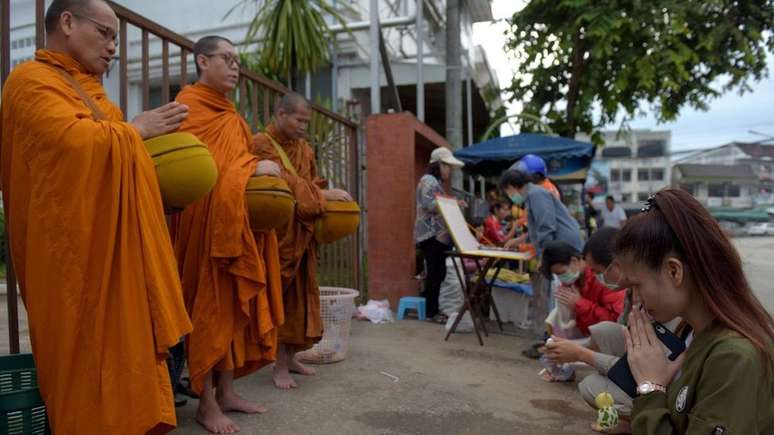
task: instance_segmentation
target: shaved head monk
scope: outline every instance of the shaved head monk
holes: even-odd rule
[[[118,20],[112,9],[102,0],[54,0],[46,14],[47,48],[37,51],[34,60],[16,67],[3,87],[1,111],[0,170],[13,262],[28,315],[31,340],[40,388],[54,434],[155,434],[169,432],[176,424],[172,392],[165,362],[168,349],[192,328],[185,310],[180,282],[165,218],[154,165],[142,140],[176,130],[187,114],[186,106],[172,103],[123,123],[123,114],[108,98],[99,80],[115,55]]]
[[[280,269],[277,238],[274,232],[262,233],[251,232],[245,197],[246,186],[250,177],[258,175],[280,176],[279,166],[271,161],[261,161],[249,151],[252,134],[248,125],[238,113],[228,95],[237,85],[239,78],[239,59],[233,44],[225,38],[210,35],[195,43],[194,51],[199,79],[197,83],[182,90],[176,100],[190,108],[190,113],[180,130],[193,133],[206,143],[216,162],[219,176],[216,186],[208,196],[184,210],[180,217],[175,239],[175,248],[180,268],[187,308],[195,328],[188,338],[188,356],[191,387],[201,396],[196,420],[211,432],[221,434],[234,433],[240,429],[224,412],[263,413],[266,409],[235,394],[233,383],[234,378],[246,375],[275,360],[277,344],[277,328],[283,320]]]
[[[297,352],[311,348],[322,336],[322,324],[320,314],[319,287],[317,281],[317,246],[314,236],[315,221],[324,213],[326,201],[350,201],[352,197],[347,192],[338,189],[324,190],[325,183],[317,174],[314,151],[306,140],[306,131],[312,114],[310,104],[297,93],[288,93],[278,101],[275,110],[275,117],[265,131],[253,137],[253,153],[264,159],[268,159],[282,165],[282,176],[288,183],[297,202],[295,215],[288,224],[277,230],[279,240],[285,322],[279,329],[279,350],[274,368],[274,383],[280,390],[298,387],[291,373],[309,376],[315,374],[314,370],[301,364],[295,357]]]

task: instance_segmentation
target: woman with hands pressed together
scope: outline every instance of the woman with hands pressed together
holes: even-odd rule
[[[616,243],[616,257],[627,285],[642,302],[642,310],[633,310],[625,336],[628,360],[634,378],[638,386],[632,414],[632,428],[635,435],[689,434],[693,435],[774,434],[774,320],[753,294],[743,271],[739,254],[716,222],[701,204],[688,193],[675,189],[664,189],[649,199],[642,213],[632,218],[619,233]],[[665,322],[680,316],[694,331],[693,341],[685,352],[674,361],[668,359],[649,319]]]

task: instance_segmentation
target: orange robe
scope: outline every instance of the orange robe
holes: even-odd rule
[[[295,352],[310,348],[321,339],[323,330],[320,312],[319,287],[317,281],[318,246],[314,238],[314,228],[316,219],[324,213],[325,201],[321,188],[325,183],[317,175],[314,151],[305,140],[289,140],[271,123],[264,133],[259,133],[253,137],[253,153],[264,159],[274,161],[282,167],[282,176],[288,183],[297,202],[295,215],[286,226],[277,230],[279,241],[285,318],[286,322],[279,330],[279,341]],[[293,174],[285,168],[268,134],[283,148],[298,175]]]
[[[205,375],[211,371],[234,371],[235,378],[246,375],[276,359],[277,327],[283,323],[281,284],[277,239],[274,232],[252,234],[245,199],[246,184],[255,171],[258,159],[249,152],[250,129],[226,96],[202,84],[185,87],[176,100],[190,107],[189,115],[179,130],[194,134],[207,144],[218,168],[218,182],[211,193],[182,212],[176,226],[175,251],[179,261],[186,306],[194,324],[194,330],[188,337],[188,351],[189,371],[193,389],[201,393]]]
[[[68,55],[39,49],[35,60],[16,67],[4,87],[1,110],[2,124],[0,148],[3,195],[13,259],[26,309],[41,393],[55,434],[138,434],[167,432],[177,424],[166,360],[169,348],[191,329],[183,299],[153,163],[136,129],[122,120],[122,112],[109,101],[97,77],[86,73],[83,67]],[[71,73],[108,119],[97,121],[70,84],[53,67],[63,68]]]

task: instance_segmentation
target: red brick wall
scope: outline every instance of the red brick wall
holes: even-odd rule
[[[415,118],[413,114],[406,112],[398,114],[373,115],[367,118],[366,125],[367,170],[368,272],[368,289],[370,299],[389,299],[393,310],[397,308],[398,299],[403,296],[417,294],[419,287],[415,279],[415,247],[414,243],[415,195],[416,185],[426,169],[433,148],[449,145],[444,138]]]

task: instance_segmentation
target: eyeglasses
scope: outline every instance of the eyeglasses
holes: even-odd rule
[[[237,70],[241,68],[241,64],[240,60],[236,57],[227,54],[221,53],[216,53],[214,54],[204,55],[207,57],[220,57],[225,63],[228,67],[232,67],[236,66]]]
[[[622,270],[617,260],[613,260],[613,261],[606,269],[603,273],[604,280],[608,283],[612,285],[616,285],[620,288],[624,288],[628,286],[628,283]]]
[[[79,18],[84,19],[89,21],[95,25],[96,29],[102,38],[106,42],[111,41],[115,43],[117,42],[117,33],[113,29],[106,25],[101,23],[93,18],[80,14],[72,13],[73,16]]]

